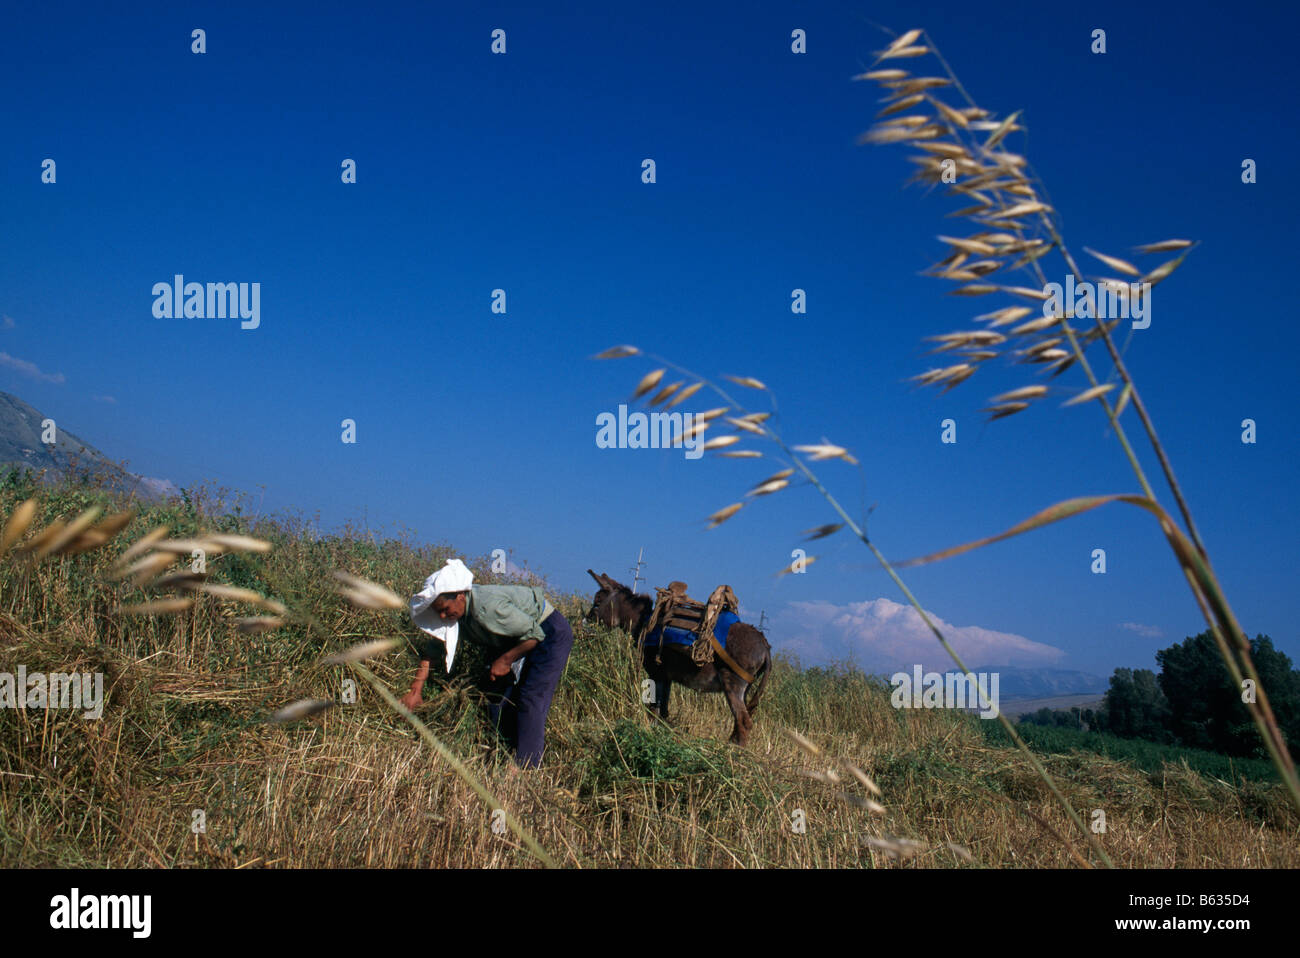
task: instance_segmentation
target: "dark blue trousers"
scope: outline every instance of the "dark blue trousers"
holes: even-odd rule
[[[555,691],[571,650],[573,639],[572,627],[557,609],[540,624],[545,638],[525,657],[519,680],[515,682],[512,674],[491,687],[491,691],[500,694],[500,699],[490,695],[489,716],[492,723],[515,750],[517,764],[528,769],[540,766],[544,749],[545,725]]]

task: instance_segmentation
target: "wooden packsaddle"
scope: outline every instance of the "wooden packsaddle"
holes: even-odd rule
[[[690,653],[694,663],[701,666],[714,662],[715,655],[746,681],[752,681],[752,677],[734,661],[716,637],[715,632],[719,617],[724,613],[738,614],[738,600],[731,588],[724,584],[715,588],[706,602],[700,602],[687,596],[685,583],[674,581],[666,588],[656,588],[657,598],[651,615],[639,638],[643,644],[645,638],[667,629],[681,630],[694,636]],[[656,662],[661,662],[662,650],[667,642],[660,640]]]

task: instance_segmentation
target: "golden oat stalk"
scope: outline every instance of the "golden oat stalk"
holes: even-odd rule
[[[1076,283],[1083,284],[1086,278],[1065,243],[1039,181],[1024,157],[994,148],[1018,128],[1016,112],[999,123],[973,101],[925,31],[912,30],[913,40],[924,38],[925,45],[906,48],[933,53],[949,82],[942,91],[958,91],[969,106],[955,110],[932,93],[924,94],[937,115],[917,115],[915,127],[887,119],[862,136],[862,142],[907,144],[921,150],[915,180],[951,186],[953,194],[980,202],[957,213],[979,230],[968,237],[938,237],[956,252],[943,262],[948,274],[960,269],[969,255],[985,256],[999,268],[1014,255],[1023,254],[1006,270],[1025,269],[1036,279],[1040,287],[1003,287],[1007,293],[1045,302],[1049,297],[1038,250],[1059,252]],[[1110,333],[1115,323],[1106,323],[1105,310],[1096,309],[1095,328],[1083,335],[1072,325],[1069,307],[1011,330],[1018,340],[1020,361],[1043,366],[1055,376],[1078,364],[1089,386],[1064,405],[1099,401],[1142,489],[1141,502],[1159,510],[1156,497],[1127,436],[1119,415],[1131,404],[1139,418],[1187,530],[1186,536],[1172,534],[1173,520],[1161,511],[1164,531],[1234,681],[1253,680],[1257,696],[1246,705],[1295,806],[1300,809],[1300,779],[1249,652],[1249,642],[1226,599],[1165,450],[1134,381]],[[1176,271],[1195,244],[1188,240],[1171,239],[1135,247],[1140,255],[1181,251],[1180,255],[1146,272],[1124,259],[1085,248],[1086,253],[1116,272],[1152,287]],[[980,344],[979,357],[945,370],[933,370],[915,378],[923,385],[943,385],[945,391],[973,375],[978,365],[999,353]],[[1106,394],[1114,384],[1100,381],[1085,353],[1088,344],[1101,340],[1122,388],[1114,407]],[[996,398],[988,410],[993,420],[1018,413],[1046,393],[1025,391],[1013,401],[1006,401],[1012,392]],[[1105,287],[1130,298],[1127,281],[1096,278],[1098,293]],[[906,75],[871,76],[890,92]],[[960,352],[975,345],[952,333],[948,341]],[[977,318],[1001,325],[1015,321],[995,312]],[[957,293],[985,293],[988,284],[972,284]],[[1020,525],[1033,528],[1037,516]],[[978,133],[990,133],[981,143]],[[1056,346],[1068,341],[1069,350]]]

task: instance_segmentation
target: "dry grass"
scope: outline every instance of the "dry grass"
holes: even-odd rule
[[[512,832],[499,833],[478,792],[440,759],[411,727],[361,681],[355,705],[340,700],[350,665],[325,665],[322,658],[345,647],[398,640],[400,649],[363,648],[374,674],[389,687],[405,686],[413,667],[411,623],[399,612],[358,609],[321,582],[341,566],[395,595],[411,590],[448,552],[347,534],[314,541],[296,533],[292,521],[241,530],[272,543],[272,551],[209,556],[209,578],[309,611],[337,641],[327,641],[295,620],[267,631],[241,632],[238,606],[210,594],[184,613],[163,617],[124,617],[113,611],[141,590],[106,579],[125,543],[161,523],[198,537],[202,528],[238,526],[232,517],[170,507],[147,510],[112,545],[80,556],[0,562],[0,669],[104,671],[109,704],[99,722],[65,711],[0,711],[0,863],[7,867],[529,867],[539,862]],[[881,682],[845,669],[801,670],[779,661],[749,750],[723,744],[730,714],[717,698],[679,692],[674,730],[646,724],[639,701],[640,671],[623,636],[582,622],[583,603],[552,596],[575,626],[575,648],[551,712],[546,767],[519,774],[486,729],[474,692],[459,679],[431,689],[419,716],[558,864],[575,867],[1034,867],[1075,865],[1089,854],[1025,758],[1014,750],[989,746],[976,718],[939,711],[895,711]],[[1300,824],[1275,784],[1220,785],[1170,764],[1159,776],[1095,756],[1071,754],[1042,759],[1079,808],[1105,807],[1111,831],[1100,838],[1116,863],[1143,866],[1300,865]],[[46,519],[89,494],[66,489],[43,500]],[[821,751],[811,756],[785,730],[797,729]],[[277,724],[265,721],[288,702],[299,707]],[[20,499],[0,489],[0,509],[9,514]],[[206,832],[191,831],[196,808],[206,814]],[[802,810],[807,830],[794,831],[795,810]]]

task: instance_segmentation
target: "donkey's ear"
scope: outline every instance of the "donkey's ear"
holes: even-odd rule
[[[600,577],[590,569],[587,569],[588,573],[596,582],[600,587],[605,587],[605,584]]]

